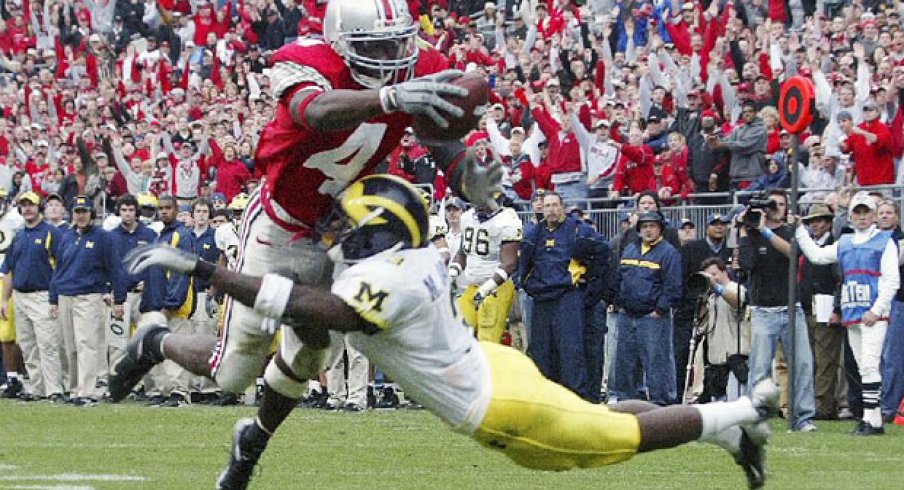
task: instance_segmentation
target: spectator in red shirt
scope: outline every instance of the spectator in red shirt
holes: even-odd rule
[[[634,196],[644,191],[656,191],[656,182],[654,172],[654,163],[655,157],[651,148],[643,144],[643,135],[639,122],[635,121],[630,124],[628,135],[628,144],[620,144],[621,154],[616,173],[610,198],[617,199],[624,195]]]
[[[847,137],[842,144],[842,150],[850,152],[854,163],[854,171],[858,184],[862,186],[888,184],[893,184],[895,179],[892,151],[892,141],[891,134],[887,126],[878,120],[879,114],[877,105],[870,100],[863,107],[864,122],[854,127],[852,114],[846,111],[839,112],[837,119],[842,131]]]

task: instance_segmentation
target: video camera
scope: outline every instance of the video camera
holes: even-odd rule
[[[750,199],[747,204],[746,211],[743,218],[742,224],[754,229],[758,227],[762,217],[764,210],[773,210],[777,209],[778,205],[776,201],[768,197],[768,195],[761,194]]]
[[[686,298],[699,299],[709,294],[711,287],[710,280],[700,272],[696,272],[688,277],[686,287],[687,293]]]

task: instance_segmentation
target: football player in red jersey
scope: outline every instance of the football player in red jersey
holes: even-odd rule
[[[332,280],[332,265],[318,236],[324,219],[332,211],[335,197],[355,180],[367,174],[395,148],[414,116],[431,118],[438,126],[447,127],[449,118],[462,116],[464,111],[443,98],[466,95],[466,90],[446,82],[461,74],[451,70],[436,73],[438,52],[418,52],[416,41],[417,28],[403,0],[329,0],[324,20],[324,40],[301,39],[278,50],[271,58],[274,97],[279,101],[274,119],[263,129],[254,164],[266,180],[247,205],[240,236],[237,270],[255,276],[277,271],[303,283],[325,285]],[[197,374],[212,376],[224,391],[241,392],[254,381],[267,354],[278,323],[265,320],[253,309],[228,299],[225,309],[225,324],[220,340],[171,334],[154,326],[144,331],[161,335],[137,335],[132,349],[114,366],[109,387],[113,400],[124,398],[145,371],[165,357]],[[265,384],[255,430],[261,434],[259,447],[235,452],[219,483],[221,488],[244,488],[268,437],[288,415],[322,365],[329,339],[300,339],[293,330],[283,329],[281,346],[265,370]],[[501,179],[500,166],[481,167],[458,141],[430,149],[454,190],[475,203],[489,202]],[[165,342],[164,354],[153,356],[145,341]]]

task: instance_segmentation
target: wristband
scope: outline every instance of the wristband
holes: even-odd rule
[[[452,262],[449,267],[449,274],[450,278],[454,278],[453,279],[458,277],[462,271],[462,267],[459,263],[455,262]]]
[[[767,228],[762,229],[764,230],[760,230],[761,235],[766,238],[766,239],[771,241],[771,240],[774,235],[774,233],[771,229]]]
[[[486,281],[478,288],[477,292],[480,296],[485,297],[494,292],[498,286],[493,278],[491,278]]]
[[[384,113],[388,114],[396,111],[397,108],[396,105],[394,88],[391,86],[386,86],[379,89],[379,97],[381,108]]]
[[[209,281],[212,277],[216,269],[216,265],[212,263],[199,259],[198,258],[194,271],[191,273],[196,277]]]
[[[264,275],[261,285],[260,290],[255,299],[254,310],[266,318],[281,320],[289,300],[294,283],[291,279],[272,273]]]
[[[509,277],[508,273],[503,269],[500,267],[501,268],[497,268],[494,272],[495,275],[500,277],[502,280],[502,282],[505,282]]]

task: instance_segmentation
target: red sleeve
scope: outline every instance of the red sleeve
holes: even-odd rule
[[[682,54],[688,56],[692,55],[692,51],[689,32],[687,26],[683,21],[676,26],[671,21],[665,20],[665,27],[676,49]]]
[[[211,80],[214,84],[219,90],[223,90],[224,84],[220,72],[220,61],[218,56],[214,53],[213,60],[213,65],[211,71]]]
[[[904,150],[904,109],[899,105],[894,118],[891,122],[890,129],[892,143],[891,150],[894,158],[900,158]]]
[[[178,87],[184,90],[188,89],[189,78],[190,72],[190,66],[187,62],[182,70],[180,79],[178,85]]]
[[[579,120],[588,131],[590,131],[592,122],[591,119],[590,108],[588,104],[582,104],[579,109],[578,118]]]
[[[171,84],[169,78],[169,70],[166,63],[162,61],[158,63],[158,77],[162,93],[165,95],[169,93],[171,89]]]
[[[613,190],[620,192],[626,187],[625,176],[626,166],[628,159],[626,155],[622,153],[616,168],[613,184]],[[627,147],[623,146],[622,150]]]
[[[601,93],[605,93],[605,63],[601,58],[596,65],[594,77],[594,83]]]
[[[772,82],[773,77],[773,73],[770,66],[769,57],[766,52],[761,52],[758,57],[757,61],[759,66],[760,72],[764,75]]]
[[[544,108],[535,108],[530,110],[541,131],[547,139],[551,139],[557,136],[557,134],[560,129],[559,125]]]
[[[86,57],[86,70],[90,80],[93,87],[98,87],[98,77],[97,64],[95,56],[89,53]]]

